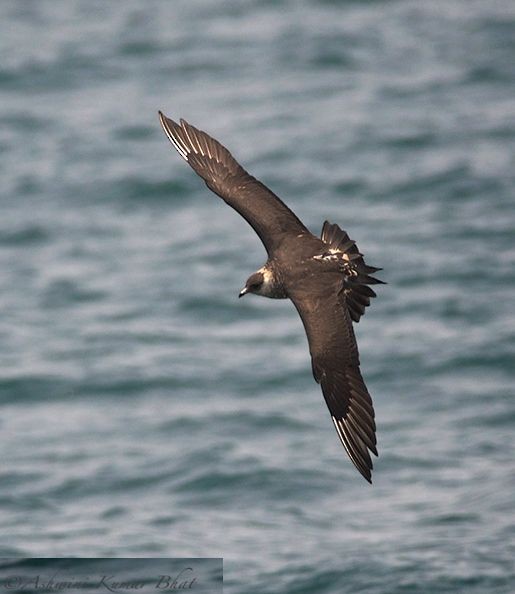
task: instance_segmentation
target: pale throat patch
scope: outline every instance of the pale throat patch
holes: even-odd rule
[[[276,293],[277,293],[276,281],[272,272],[264,266],[257,271],[263,275],[263,282],[261,286],[257,292],[257,294],[267,297],[277,297]]]
[[[264,282],[264,284],[268,285],[272,284],[274,279],[273,276],[272,272],[264,266],[258,270],[259,273],[263,274]]]

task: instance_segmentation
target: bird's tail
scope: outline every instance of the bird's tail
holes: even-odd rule
[[[358,322],[365,312],[365,308],[369,306],[371,298],[376,297],[376,293],[369,285],[386,283],[370,275],[382,269],[365,264],[363,255],[359,251],[355,241],[350,239],[347,233],[336,224],[325,221],[322,229],[321,238],[334,253],[341,255],[340,260],[344,276],[342,291],[351,317],[354,322]]]

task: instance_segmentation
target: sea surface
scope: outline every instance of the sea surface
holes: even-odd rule
[[[352,1],[322,0],[159,0],[112,2],[89,0],[4,0],[0,1],[0,555],[6,557],[223,557],[226,594],[369,594],[514,593],[515,586],[515,4],[512,0]],[[304,329],[291,302],[236,296],[248,276],[265,262],[265,250],[248,224],[206,188],[174,150],[159,127],[157,109],[175,118],[182,117],[220,139],[250,172],[270,186],[316,234],[326,218],[343,226],[387,283],[356,328],[363,372],[376,406],[379,453],[371,487],[347,460],[312,374]]]

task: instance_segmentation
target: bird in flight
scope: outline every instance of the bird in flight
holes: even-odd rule
[[[370,275],[381,269],[367,265],[355,242],[337,225],[324,222],[320,238],[313,235],[287,206],[268,188],[245,170],[234,158],[228,150],[212,137],[181,119],[179,124],[159,112],[160,121],[165,133],[180,155],[205,182],[208,187],[241,215],[252,227],[263,243],[268,255],[265,265],[249,276],[238,297],[251,293],[271,298],[290,298],[300,315],[307,335],[314,378],[320,385],[338,435],[351,461],[366,480],[371,483],[372,462],[370,452],[377,456],[375,415],[372,401],[361,374],[358,350],[352,323],[360,320],[375,293],[369,285],[383,283]]]

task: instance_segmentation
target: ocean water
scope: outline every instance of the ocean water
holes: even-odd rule
[[[183,0],[135,2],[1,0],[0,7],[0,350],[0,554],[5,557],[224,557],[224,590],[230,594],[515,593],[515,297],[515,3],[506,1]],[[175,118],[183,117],[223,141],[244,166],[278,193],[316,234],[326,218],[343,226],[387,282],[356,329],[363,373],[376,405],[379,455],[370,487],[357,473],[342,449],[311,371],[305,335],[292,303],[236,296],[248,275],[262,265],[266,254],[250,226],[207,189],[175,152],[158,125],[157,109]]]

